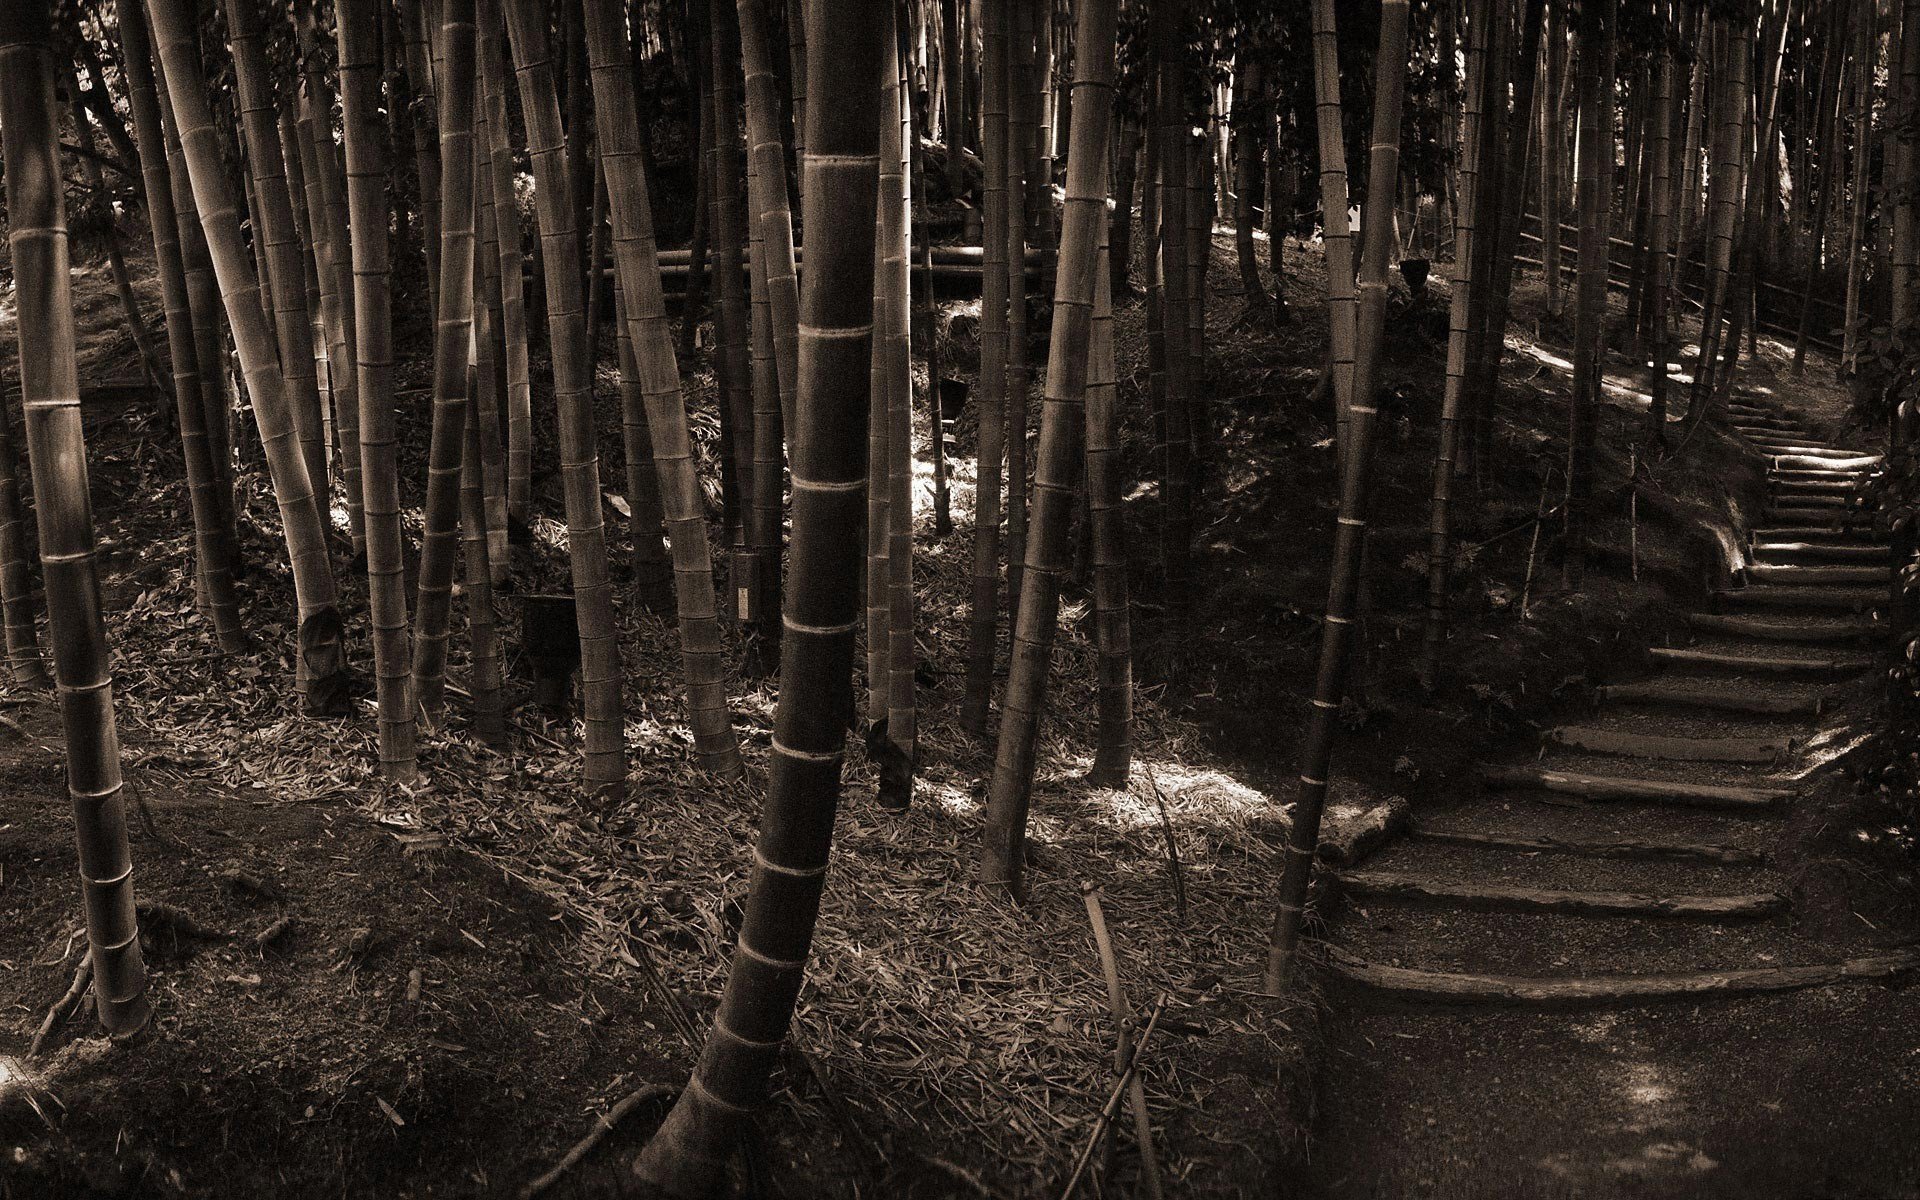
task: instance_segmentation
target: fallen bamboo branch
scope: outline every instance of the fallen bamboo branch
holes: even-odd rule
[[[1126,997],[1097,887],[1083,882],[1082,889],[1108,993],[1110,1011],[1117,1031],[1115,1070],[1120,1077],[1128,1078],[1127,1068],[1133,1056],[1130,1007]],[[1141,1180],[1144,1193],[1153,1200],[1159,1200],[1163,1195],[1143,1085],[1137,1074],[1131,1074],[1127,1089],[1141,1161]],[[1109,1136],[1104,1153],[1110,1160],[1112,1140]]]
[[[38,1056],[45,1042],[56,1027],[65,1021],[85,993],[92,978],[92,959],[90,951],[82,959],[67,990],[48,1011],[27,1052],[29,1058]]]
[[[531,1200],[548,1189],[591,1152],[617,1124],[643,1105],[652,1101],[673,1096],[678,1089],[665,1085],[653,1084],[641,1088],[626,1096],[605,1113],[596,1116],[592,1127],[566,1154],[555,1167],[526,1185],[519,1193],[520,1200]]]
[[[1165,797],[1152,772],[1149,768],[1145,774],[1157,807],[1166,847],[1177,914],[1183,921],[1187,914],[1187,901],[1183,869],[1179,856],[1175,835]]]
[[[1118,1110],[1131,1081],[1137,1075],[1141,1060],[1166,1004],[1166,996],[1163,992],[1153,1007],[1121,1077],[1115,1084],[1097,1119],[1089,1137],[1076,1160],[1074,1168],[1060,1196],[1060,1200],[1070,1200],[1084,1174],[1093,1153]]]

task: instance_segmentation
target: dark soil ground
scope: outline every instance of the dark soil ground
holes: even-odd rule
[[[715,1003],[759,793],[695,775],[675,710],[671,629],[628,615],[633,796],[605,813],[571,799],[574,734],[526,712],[512,765],[453,732],[429,740],[430,778],[415,794],[383,790],[369,778],[372,721],[302,722],[286,703],[286,587],[257,477],[248,608],[264,652],[229,663],[192,615],[177,451],[151,412],[97,408],[88,412],[131,793],[145,805],[133,832],[141,900],[183,909],[214,938],[147,921],[157,1021],[137,1043],[113,1047],[76,1019],[37,1060],[22,1053],[82,955],[56,720],[44,698],[8,692],[0,784],[0,1196],[427,1196],[507,1195],[546,1168],[618,1098],[641,1085],[682,1080],[693,1052],[676,1028]],[[1340,1195],[1326,1164],[1348,1160],[1358,1177],[1419,1184],[1421,1167],[1329,1155],[1362,1147],[1368,1123],[1410,1114],[1524,1130],[1532,1112],[1459,1102],[1450,1073],[1509,1061],[1564,1097],[1588,1096],[1582,1046],[1539,1047],[1507,1018],[1489,1018],[1479,1045],[1394,1039],[1391,1073],[1355,1073],[1356,1056],[1387,1060],[1338,1014],[1326,1034],[1310,992],[1277,1006],[1253,996],[1326,580],[1333,514],[1331,419],[1312,391],[1326,339],[1317,253],[1291,245],[1293,323],[1276,331],[1242,327],[1226,261],[1215,264],[1207,388],[1218,433],[1196,561],[1195,612],[1159,607],[1152,488],[1133,504],[1141,728],[1135,792],[1096,793],[1074,781],[1089,755],[1090,619],[1074,606],[1036,805],[1036,901],[1016,912],[970,886],[979,794],[991,751],[955,729],[958,674],[927,690],[921,803],[904,823],[870,811],[871,769],[855,765],[813,978],[747,1172],[767,1196],[1050,1196],[1105,1096],[1112,1037],[1077,884],[1105,887],[1136,1005],[1164,987],[1181,1025],[1148,1071],[1159,1149],[1175,1195],[1266,1196],[1309,1186]],[[1442,800],[1468,790],[1474,763],[1526,741],[1608,669],[1632,657],[1708,584],[1697,526],[1624,499],[1636,412],[1626,400],[1605,415],[1602,528],[1609,564],[1577,595],[1560,592],[1552,521],[1533,539],[1536,508],[1559,494],[1543,470],[1564,456],[1566,373],[1551,349],[1516,350],[1493,426],[1495,453],[1466,509],[1448,679],[1431,699],[1415,687],[1445,295],[1395,313],[1364,671],[1340,754],[1335,804]],[[1800,1034],[1786,1080],[1839,1087],[1826,1113],[1859,1125],[1888,1093],[1847,1064],[1902,1061],[1869,1022],[1890,1016],[1833,993],[1828,1061]],[[956,460],[956,535],[919,541],[923,652],[937,673],[963,665],[971,461]],[[1677,512],[1734,526],[1758,474],[1711,431],[1651,479]],[[78,299],[91,380],[131,375],[102,268],[87,267]],[[619,1128],[554,1195],[609,1196],[653,1119],[643,1113]],[[1118,314],[1136,477],[1150,479],[1139,305]],[[1191,909],[1173,912],[1160,822],[1144,783],[1164,788]],[[771,693],[744,687],[734,711],[751,762],[764,754]],[[1694,1078],[1765,1105],[1735,1069],[1769,1057],[1730,1049]],[[1645,1046],[1686,1032],[1672,1013],[1619,1045]],[[524,589],[564,576],[550,554],[525,565]],[[1183,646],[1185,685],[1166,684],[1165,647]],[[1123,1137],[1112,1195],[1131,1187],[1134,1157]],[[424,378],[417,327],[401,344],[411,377]],[[612,434],[603,440],[603,481],[623,479]],[[253,939],[284,914],[292,930],[264,949]],[[1322,1037],[1320,1120],[1308,1062]],[[424,405],[401,421],[424,451]]]

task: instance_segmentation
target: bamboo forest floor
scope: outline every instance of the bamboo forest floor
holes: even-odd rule
[[[247,475],[245,611],[261,650],[223,657],[192,610],[189,525],[175,442],[153,401],[90,391],[87,424],[142,902],[158,1012],[151,1034],[118,1048],[75,1019],[39,1059],[22,1054],[83,953],[55,716],[45,696],[0,694],[0,1139],[0,1196],[471,1196],[509,1194],[548,1167],[617,1099],[644,1084],[684,1079],[696,1031],[717,1000],[747,869],[774,703],[770,685],[739,680],[732,707],[751,774],[732,787],[698,774],[677,708],[678,653],[671,627],[622,609],[631,775],[625,800],[595,807],[576,798],[577,734],[522,708],[511,759],[488,753],[454,727],[422,740],[423,784],[401,791],[375,781],[371,701],[344,723],[298,718],[291,703],[290,596],[269,495],[257,467]],[[958,419],[953,535],[933,538],[924,483],[915,563],[924,687],[918,802],[904,818],[873,807],[873,767],[854,755],[811,974],[748,1171],[766,1196],[1053,1196],[1109,1089],[1113,1033],[1080,885],[1099,884],[1133,1003],[1167,993],[1171,1015],[1145,1074],[1161,1166],[1174,1195],[1262,1197],[1309,1179],[1329,1195],[1330,1142],[1409,1099],[1405,1072],[1356,1073],[1354,1055],[1382,1058],[1335,992],[1327,1017],[1312,986],[1276,1004],[1255,996],[1325,585],[1334,513],[1330,415],[1312,393],[1326,341],[1318,251],[1288,244],[1293,322],[1276,329],[1242,323],[1227,235],[1217,237],[1209,315],[1210,456],[1190,612],[1168,612],[1160,593],[1141,304],[1117,310],[1128,462],[1142,486],[1130,502],[1138,696],[1134,779],[1127,790],[1089,789],[1093,664],[1090,604],[1069,595],[1034,805],[1033,900],[1017,908],[974,887],[977,828],[991,749],[957,728],[969,582],[973,415]],[[1544,721],[1706,598],[1699,561],[1765,488],[1755,460],[1715,430],[1649,471],[1637,506],[1622,491],[1638,416],[1625,393],[1602,415],[1600,540],[1611,548],[1578,594],[1558,590],[1553,525],[1530,537],[1565,451],[1566,373],[1553,341],[1515,337],[1488,466],[1465,509],[1448,680],[1429,698],[1411,678],[1425,595],[1426,519],[1445,341],[1444,290],[1410,306],[1395,284],[1365,666],[1347,715],[1333,802],[1343,816],[1405,798],[1421,811],[1473,796],[1476,764],[1536,743]],[[103,265],[76,274],[85,380],[134,375]],[[425,451],[424,328],[416,311],[401,330],[404,503],[417,506]],[[624,1122],[551,1196],[610,1197],[654,1117]],[[514,566],[519,593],[564,586],[554,521]],[[622,490],[611,346],[602,342],[602,484]],[[357,669],[368,672],[363,587],[339,553]],[[1487,1025],[1485,1054],[1553,1071],[1527,1040]],[[703,454],[717,441],[709,375],[692,392]],[[1130,1194],[1138,1160],[1124,1135],[1103,1194]],[[952,367],[973,380],[969,322],[956,321]],[[1432,1063],[1441,1089],[1450,1060],[1414,1058],[1393,1038],[1391,1065]],[[0,309],[0,379],[10,372],[11,314]],[[545,512],[559,514],[557,479],[535,478]],[[508,646],[517,644],[517,603],[500,604]],[[550,424],[537,416],[542,462],[553,462]],[[1180,646],[1184,676],[1168,682],[1167,647]],[[537,360],[535,413],[551,413]]]

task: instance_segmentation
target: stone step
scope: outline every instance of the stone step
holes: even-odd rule
[[[1747,737],[1696,738],[1646,734],[1587,725],[1559,726],[1548,733],[1548,740],[1554,744],[1591,753],[1674,761],[1741,763],[1778,763],[1791,752],[1790,739]]]
[[[1861,544],[1886,544],[1883,536],[1868,524],[1847,525],[1834,522],[1805,524],[1764,526],[1751,529],[1750,534],[1754,541],[1812,541],[1844,539]]]
[[[1836,523],[1848,515],[1849,510],[1842,505],[1819,505],[1797,500],[1791,504],[1770,504],[1763,510],[1763,517],[1768,523],[1786,525],[1818,525],[1824,523]]]
[[[1422,970],[1375,963],[1330,945],[1326,949],[1330,971],[1340,980],[1398,1000],[1438,1004],[1496,1004],[1551,1008],[1611,1007],[1687,999],[1699,1000],[1820,987],[1847,982],[1892,979],[1920,968],[1920,950],[1904,949],[1827,963],[1700,972],[1550,976],[1500,975]]]
[[[1780,716],[1794,715],[1815,716],[1823,710],[1825,697],[1820,694],[1779,693],[1762,690],[1741,681],[1704,680],[1683,680],[1670,677],[1601,686],[1595,691],[1600,702],[1638,703],[1739,713]]]
[[[1826,585],[1800,586],[1760,583],[1745,588],[1716,591],[1713,595],[1717,608],[1725,610],[1804,610],[1809,609],[1867,614],[1887,600],[1888,587],[1863,587],[1848,585]]]
[[[1694,842],[1585,835],[1557,836],[1510,835],[1480,830],[1464,830],[1423,823],[1409,827],[1408,836],[1412,841],[1508,852],[1527,855],[1544,854],[1609,859],[1675,861],[1735,867],[1762,866],[1768,861],[1765,852],[1720,842]]]
[[[1781,641],[1821,642],[1850,640],[1873,635],[1879,631],[1878,622],[1857,617],[1841,618],[1810,617],[1793,619],[1733,614],[1694,613],[1686,618],[1690,626],[1696,629],[1739,636]]]
[[[1889,563],[1890,551],[1884,546],[1824,540],[1796,540],[1792,541],[1757,541],[1752,548],[1755,555],[1775,558],[1877,563],[1884,564]]]
[[[1715,808],[1748,809],[1770,809],[1792,796],[1791,789],[1752,786],[1700,784],[1681,781],[1609,776],[1560,771],[1533,766],[1502,766],[1486,768],[1481,778],[1488,787],[1537,790],[1576,796],[1593,801],[1635,801]]]
[[[1746,575],[1755,582],[1794,585],[1840,584],[1874,584],[1887,585],[1891,577],[1891,568],[1887,565],[1819,565],[1763,563],[1755,562],[1745,568]]]
[[[1867,476],[1867,471],[1861,468],[1843,469],[1815,468],[1775,468],[1769,471],[1768,477],[1773,480],[1794,481],[1836,481],[1846,483],[1856,483]]]
[[[1667,896],[1632,892],[1544,889],[1421,878],[1377,870],[1338,871],[1336,877],[1346,895],[1505,911],[1551,912],[1572,915],[1716,920],[1765,918],[1786,911],[1788,899],[1776,893],[1751,893]]]
[[[1812,496],[1821,495],[1848,496],[1855,490],[1853,482],[1845,480],[1783,478],[1776,474],[1771,476],[1769,482],[1772,493],[1777,496]]]
[[[1786,675],[1812,675],[1862,671],[1874,666],[1877,660],[1868,655],[1833,655],[1809,658],[1754,653],[1744,654],[1683,648],[1653,647],[1648,652],[1655,661],[1676,666],[1689,666]]]

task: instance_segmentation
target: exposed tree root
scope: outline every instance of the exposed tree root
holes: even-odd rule
[[[621,1121],[646,1104],[674,1096],[678,1089],[667,1085],[652,1084],[642,1087],[623,1098],[607,1112],[596,1117],[591,1128],[562,1158],[552,1169],[527,1184],[519,1193],[520,1200],[529,1200],[545,1192],[590,1153]]]
[[[34,1037],[27,1052],[29,1058],[37,1056],[56,1027],[65,1021],[79,1003],[86,992],[92,979],[92,961],[90,953],[83,957],[66,992],[49,1010]]]

